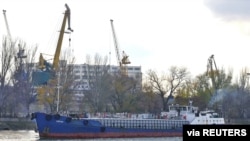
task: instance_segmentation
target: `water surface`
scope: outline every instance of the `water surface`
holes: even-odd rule
[[[8,130],[3,130],[1,131],[0,132],[0,141],[49,141],[49,139],[40,139],[38,133],[32,130],[20,130],[16,131]],[[67,141],[182,141],[182,138],[180,137],[164,137],[160,138],[114,138],[108,138],[102,139],[104,138],[98,139],[53,139],[53,141],[62,141],[60,140]]]

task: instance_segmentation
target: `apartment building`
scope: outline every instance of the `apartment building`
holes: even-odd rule
[[[71,108],[68,110],[75,111],[80,111],[80,107],[79,105],[81,104],[84,97],[84,94],[91,89],[89,82],[90,79],[90,82],[92,77],[93,79],[94,74],[96,75],[100,74],[100,75],[105,72],[106,72],[112,75],[118,73],[120,68],[121,67],[113,65],[109,66],[104,66],[100,65],[100,66],[95,65],[83,64],[68,64],[65,66],[72,67],[73,69],[74,79],[74,83],[72,86],[72,87],[71,91],[74,96],[72,98],[73,102],[70,105]],[[136,90],[141,90],[142,84],[142,77],[141,66],[127,66],[127,71],[128,77],[134,78],[135,81],[136,79]],[[61,64],[67,62],[60,62]]]
[[[114,74],[118,72],[120,68],[119,67],[119,66],[112,65],[110,66],[100,66],[84,64],[74,64],[73,68],[74,72],[74,76],[76,83],[77,81],[79,85],[77,85],[74,89],[81,91],[82,90],[89,90],[90,88],[90,87],[87,80],[91,79],[91,77],[93,74],[94,73],[98,73],[100,74],[105,72],[105,71],[111,74]],[[142,85],[142,77],[141,66],[129,66],[128,65],[127,70],[128,77],[134,78],[137,82],[136,82],[137,84],[136,89],[141,89]]]
[[[73,98],[75,106],[71,106],[76,108],[80,106],[78,104],[81,102],[85,92],[91,89],[89,82],[89,80],[91,81],[92,76],[95,75],[101,74],[105,72],[106,72],[112,75],[118,73],[120,68],[121,67],[113,65],[109,66],[102,66],[83,64],[74,64],[73,67],[74,77],[75,83],[72,89],[74,96]],[[127,66],[127,71],[128,77],[133,78],[135,81],[136,79],[136,90],[141,90],[142,86],[142,77],[141,66]]]

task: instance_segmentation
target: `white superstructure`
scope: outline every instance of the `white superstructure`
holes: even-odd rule
[[[192,120],[190,124],[225,124],[225,121],[223,117],[219,117],[217,113],[212,110],[205,110],[207,111],[203,111],[199,112],[199,115]]]
[[[199,107],[195,107],[190,104],[191,105],[185,106],[177,105],[173,105],[169,106],[169,111],[167,112],[163,112],[161,113],[161,117],[167,119],[171,119],[175,120],[177,119],[181,120],[185,120],[189,121],[190,124],[212,124],[210,125],[217,124],[225,124],[224,118],[219,116],[218,113],[217,113],[212,110],[200,111],[199,113],[198,108]]]

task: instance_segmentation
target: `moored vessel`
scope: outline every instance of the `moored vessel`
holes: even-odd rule
[[[75,117],[68,115],[50,114],[39,112],[32,113],[32,119],[36,120],[37,128],[40,138],[75,138],[79,139],[90,138],[119,138],[142,137],[165,137],[182,136],[182,132],[183,125],[188,124],[224,124],[224,118],[218,116],[218,114],[211,110],[203,111],[198,112],[197,108],[191,105],[185,106],[175,105],[171,105],[168,112],[162,112],[161,117],[159,118],[147,118],[139,117],[141,118],[136,118],[132,116],[128,117],[115,117],[110,118],[104,117],[89,117],[85,118]]]

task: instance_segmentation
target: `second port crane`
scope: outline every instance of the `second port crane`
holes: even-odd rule
[[[127,56],[123,50],[122,54],[121,56],[120,51],[118,44],[116,35],[113,23],[113,21],[114,20],[110,19],[111,25],[113,36],[115,49],[117,58],[117,61],[120,68],[120,71],[121,75],[126,76],[128,76],[127,69],[127,64],[130,64],[131,63],[128,58],[130,56]],[[121,57],[122,56],[122,59]]]

